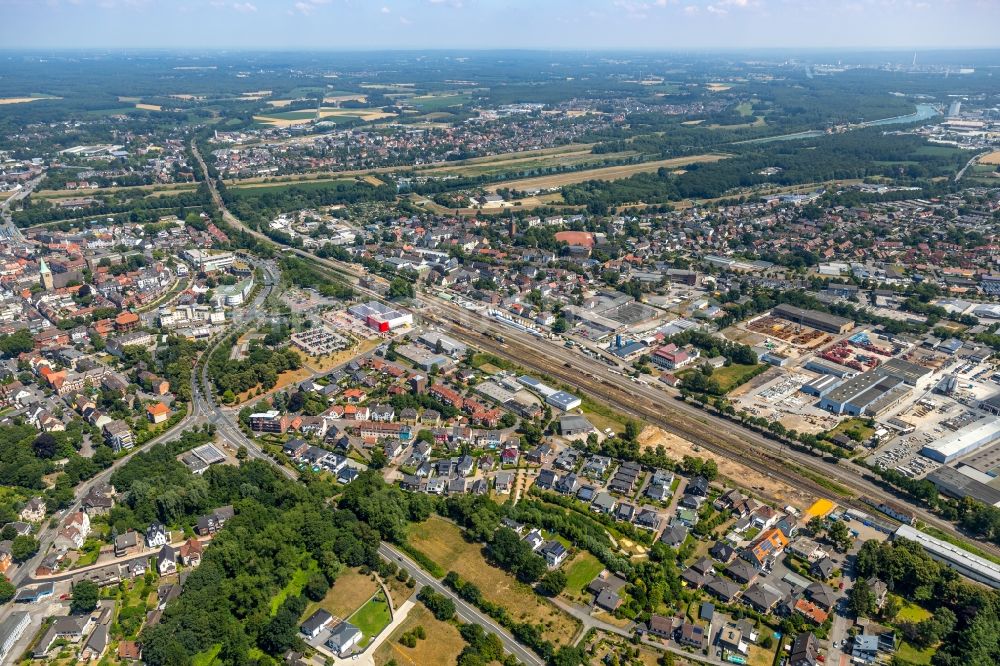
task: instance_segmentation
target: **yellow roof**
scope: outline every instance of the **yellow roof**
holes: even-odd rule
[[[807,520],[814,517],[824,517],[831,513],[835,508],[836,505],[831,501],[826,499],[819,499],[811,505],[805,514],[806,521]]]

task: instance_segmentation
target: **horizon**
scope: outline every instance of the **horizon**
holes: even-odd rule
[[[106,49],[325,52],[455,50],[498,51],[628,51],[643,52],[773,50],[845,51],[946,50],[1000,49],[1000,4],[971,0],[817,0],[808,3],[797,0],[555,0],[532,4],[524,0],[387,0],[359,3],[348,0],[189,0],[161,4],[147,0],[0,0],[5,16],[0,32],[5,51],[98,50]]]

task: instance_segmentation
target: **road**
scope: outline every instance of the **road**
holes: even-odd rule
[[[457,615],[463,622],[477,624],[499,637],[507,651],[511,653],[523,664],[542,666],[545,662],[537,655],[520,644],[502,627],[489,617],[461,598],[442,583],[428,574],[404,554],[389,544],[383,542],[379,548],[380,555],[402,567],[422,586],[428,586],[437,592],[451,598],[455,603]]]
[[[0,207],[0,219],[2,219],[3,225],[2,234],[20,242],[24,242],[24,236],[18,227],[13,224],[11,213],[12,204],[27,197],[44,178],[45,174],[43,173],[23,186],[22,189],[6,199]]]
[[[510,360],[528,369],[544,373],[584,390],[623,413],[649,422],[714,452],[821,497],[828,497],[833,493],[814,479],[830,479],[848,488],[857,495],[890,502],[904,501],[923,522],[964,540],[974,540],[977,546],[999,556],[1000,547],[969,537],[949,522],[910,502],[907,498],[888,491],[864,476],[865,471],[849,464],[841,466],[808,453],[799,452],[738,424],[682,401],[664,387],[633,382],[629,378],[609,373],[607,365],[566,348],[559,343],[519,331],[461,307],[424,290],[418,295],[429,306],[418,313],[426,320],[437,324],[458,339]],[[384,302],[382,295],[355,284],[366,271],[352,264],[319,257],[298,248],[284,249],[353,281],[353,289]],[[209,180],[211,194],[227,222],[264,242],[275,243],[269,237],[247,227],[226,208],[213,182]],[[867,505],[852,499],[836,498],[840,503],[871,512]],[[196,145],[192,144],[193,152],[204,173],[208,172]],[[788,466],[789,460],[809,474],[804,474]],[[505,344],[487,335],[503,335]]]
[[[197,414],[197,407],[193,404],[187,415],[174,426],[151,440],[141,447],[137,447],[117,460],[108,468],[102,471],[86,482],[81,484],[76,488],[74,502],[70,507],[56,514],[57,522],[56,526],[50,526],[51,520],[45,522],[36,537],[41,544],[37,554],[20,565],[15,573],[8,576],[16,588],[25,583],[47,553],[61,525],[63,517],[80,509],[80,504],[91,488],[107,483],[114,472],[129,461],[135,454],[152,446],[175,438],[186,428],[196,424]]]
[[[991,154],[989,150],[978,154],[972,157],[962,168],[955,176],[954,181],[957,183],[965,175],[966,171],[977,163],[980,158],[987,154]]]

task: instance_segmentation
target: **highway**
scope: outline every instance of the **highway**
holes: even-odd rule
[[[663,387],[646,385],[609,372],[606,364],[567,349],[557,342],[521,332],[427,292],[419,295],[427,306],[418,313],[425,320],[436,324],[458,339],[512,361],[527,369],[547,374],[581,389],[613,406],[616,410],[651,423],[712,451],[821,497],[831,497],[831,491],[813,479],[820,478],[835,481],[860,496],[892,502],[904,501],[923,522],[960,539],[976,541],[976,546],[1000,556],[1000,547],[970,537],[945,520],[872,482],[860,468],[828,462],[819,457],[797,451],[712,413],[676,399],[677,393],[670,393]],[[299,248],[284,248],[288,251],[329,269],[351,281],[355,290],[382,301],[382,295],[355,284],[365,270],[352,264],[318,257]],[[213,182],[209,180],[211,194],[227,222],[264,242],[275,243],[269,237],[246,226],[226,208]],[[855,500],[835,497],[838,502],[870,513],[871,507]],[[192,144],[193,152],[206,176],[208,172],[196,145]],[[787,468],[790,460],[810,475]],[[502,335],[506,343],[500,343],[491,335]]]

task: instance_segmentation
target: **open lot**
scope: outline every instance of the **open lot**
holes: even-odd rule
[[[447,571],[454,570],[464,579],[478,586],[487,600],[504,606],[516,620],[540,623],[545,626],[544,637],[559,646],[568,643],[577,632],[579,623],[536,594],[526,585],[516,580],[513,576],[487,563],[481,552],[482,545],[467,542],[457,526],[437,516],[432,516],[428,521],[410,526],[409,543]]]
[[[376,593],[378,586],[371,575],[363,575],[355,569],[349,569],[341,573],[331,587],[322,601],[312,602],[307,606],[304,617],[308,617],[319,608],[324,609],[336,618],[345,618],[351,615]]]
[[[613,180],[622,179],[640,173],[654,172],[663,167],[672,168],[698,163],[714,162],[728,158],[725,154],[712,153],[700,155],[609,167],[543,176],[499,183],[487,188],[494,191],[501,187],[517,190],[525,190],[555,188],[592,180]]]
[[[421,666],[425,664],[451,664],[456,662],[458,656],[465,647],[465,643],[454,624],[439,621],[421,604],[417,604],[411,610],[403,622],[373,654],[374,663],[378,666],[384,666],[392,659],[402,666]],[[399,638],[420,625],[425,629],[428,639],[418,640],[415,648],[408,648],[399,643]]]
[[[782,505],[789,504],[803,509],[811,505],[817,498],[799,489],[726,458],[701,448],[696,449],[691,442],[678,436],[655,427],[647,426],[639,436],[639,443],[642,448],[655,448],[662,444],[668,456],[680,460],[686,455],[714,460],[718,466],[720,475],[738,483],[741,487],[750,489],[764,497],[779,501]]]

